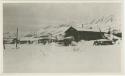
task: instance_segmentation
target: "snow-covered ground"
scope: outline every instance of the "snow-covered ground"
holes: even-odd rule
[[[19,45],[19,49],[15,49],[15,45],[11,44],[6,45],[6,49],[4,50],[4,54],[3,59],[4,57],[3,68],[4,72],[21,73],[31,73],[29,72],[36,73],[117,73],[121,71],[121,49],[120,45],[114,45],[100,46],[84,45],[80,44],[76,46],[61,46],[57,44],[54,43],[46,45],[38,44],[29,44],[31,45],[25,44]]]

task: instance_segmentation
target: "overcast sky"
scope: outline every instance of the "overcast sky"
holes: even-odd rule
[[[52,25],[67,24],[78,24],[85,23],[95,18],[101,17],[104,16],[114,15],[116,18],[120,19],[121,17],[121,4],[119,3],[33,3],[35,4],[31,3],[27,4],[27,3],[18,4],[16,3],[7,3],[9,4],[4,4],[3,11],[3,22],[4,32],[9,31],[15,31],[17,27],[18,26],[20,30],[24,32],[31,31],[35,31],[39,29],[40,29],[40,27],[48,25]]]

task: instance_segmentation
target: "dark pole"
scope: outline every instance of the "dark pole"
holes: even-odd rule
[[[17,26],[17,30],[16,39],[16,50],[18,46],[18,44],[17,46],[18,42],[18,28]]]
[[[3,46],[5,50],[5,41],[3,39]]]

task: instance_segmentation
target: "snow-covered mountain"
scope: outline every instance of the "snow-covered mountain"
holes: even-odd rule
[[[94,19],[86,24],[86,25],[89,29],[90,27],[93,28],[97,28],[101,30],[101,31],[105,31],[106,32],[110,30],[108,29],[112,30],[116,30],[121,31],[121,22],[112,15],[109,15],[111,16],[96,18],[98,19]]]
[[[108,32],[110,28],[110,30],[116,30],[120,32],[121,32],[121,23],[118,19],[114,19],[116,18],[112,15],[105,17],[101,17],[94,19],[91,20],[86,23],[80,24],[79,23],[77,24],[72,25],[74,24],[71,25],[67,24],[54,25],[50,25],[42,26],[41,27],[38,31],[34,32],[25,32],[24,35],[20,35],[23,36],[32,36],[37,37],[50,34],[56,35],[62,33],[64,33],[68,28],[72,26],[72,27],[85,28],[83,29],[94,30],[92,29],[104,32]],[[4,37],[11,37],[12,35],[14,38],[16,33],[10,33],[12,34],[8,33],[4,33]]]
[[[51,26],[47,26],[43,28],[40,28],[40,30],[38,30],[37,34],[40,35],[49,34],[47,33],[53,34],[54,33],[58,33],[58,31],[61,31],[59,32],[64,31],[71,26],[76,27],[87,29],[89,30],[92,29],[92,30],[95,29],[99,31],[101,30],[103,32],[108,32],[110,28],[110,30],[116,30],[120,31],[121,25],[120,27],[120,22],[116,19],[115,18],[113,15],[109,15],[111,16],[97,18],[90,21],[87,22],[89,23],[85,23],[76,25],[72,25],[64,24]]]

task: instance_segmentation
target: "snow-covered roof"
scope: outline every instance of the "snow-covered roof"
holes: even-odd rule
[[[88,31],[99,32],[99,29],[97,28],[91,28],[79,27],[72,27],[74,28],[78,31]]]
[[[50,33],[52,33],[52,35],[55,35],[64,34],[65,32],[69,27],[62,27],[58,29]]]
[[[103,30],[97,27],[90,27],[84,26],[86,27],[78,26],[70,26],[73,28],[77,30],[78,31],[85,31],[98,32],[107,32],[109,30],[105,29]]]
[[[21,40],[19,41],[26,41],[30,40],[31,41],[38,40],[39,38],[27,37],[23,37],[19,39]]]
[[[66,33],[64,32],[70,27],[61,27],[57,28],[54,28],[42,29],[39,30],[38,33],[39,36],[50,35],[50,34],[54,36],[57,35],[62,34]]]

